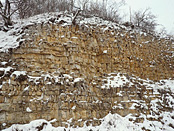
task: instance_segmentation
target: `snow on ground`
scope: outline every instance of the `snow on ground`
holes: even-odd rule
[[[148,120],[147,118],[153,117],[151,116],[153,115],[149,115],[149,117],[145,116],[147,115],[141,114],[141,118],[144,118],[144,122],[142,123],[135,123],[135,125],[139,130],[139,131],[143,129],[143,128],[147,129],[151,131],[172,131],[174,130],[171,126],[171,125],[174,126],[173,124],[174,122],[174,118],[173,120],[171,116],[174,116],[174,111],[172,112],[164,112],[159,115],[163,117],[161,120],[162,121],[156,121]],[[130,116],[132,115],[128,115],[124,118],[126,119],[127,117],[127,119],[134,118],[135,120],[135,117]],[[164,124],[161,123],[163,122]]]
[[[127,117],[123,117],[117,114],[110,114],[110,113],[102,119],[99,119],[102,121],[100,125],[98,126],[91,126],[93,125],[88,126],[87,127],[85,123],[83,127],[77,127],[75,128],[68,126],[68,128],[62,127],[53,127],[51,123],[53,123],[56,121],[55,119],[51,121],[47,121],[43,119],[36,120],[32,121],[28,124],[23,124],[25,125],[19,124],[15,124],[8,128],[1,131],[12,131],[16,130],[31,131],[36,131],[39,129],[41,129],[43,131],[143,131],[144,127],[147,129],[149,129],[151,131],[173,131],[173,128],[170,126],[168,126],[174,122],[173,118],[172,120],[170,116],[170,115],[174,115],[174,112],[170,113],[164,112],[163,115],[164,118],[161,120],[165,122],[163,126],[161,123],[162,122],[154,121],[150,121],[146,119],[145,115],[143,115],[141,116],[145,119],[143,123],[134,123],[128,120],[133,117],[130,115],[132,114],[125,116]]]
[[[7,32],[0,31],[0,52],[3,51],[3,52],[10,48],[16,48],[18,46],[18,42],[16,42],[18,37],[15,36],[10,34],[11,33]]]
[[[21,125],[17,124],[12,125],[10,128],[3,130],[4,131],[22,130],[27,131],[37,131],[39,128],[43,130],[41,131],[66,131],[64,130],[71,131],[90,131],[88,130],[95,131],[137,131],[135,130],[139,131],[139,126],[137,125],[135,125],[126,118],[119,116],[121,115],[115,114],[108,114],[107,116],[102,119],[101,119],[102,121],[101,125],[97,126],[88,126],[84,125],[83,127],[71,128],[73,127],[64,128],[66,127],[53,127],[51,123],[55,121],[47,121],[42,119],[33,121],[28,124]]]

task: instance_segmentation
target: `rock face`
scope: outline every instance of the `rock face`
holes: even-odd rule
[[[30,28],[27,36],[25,36],[26,41],[21,45],[19,49],[13,51],[12,58],[16,63],[20,63],[26,71],[31,72],[37,71],[52,72],[58,71],[67,74],[73,72],[79,77],[87,78],[88,79],[93,78],[90,76],[100,76],[106,73],[117,72],[121,72],[135,75],[145,79],[148,78],[152,80],[158,80],[173,77],[174,72],[172,52],[173,48],[171,48],[172,44],[170,40],[161,39],[155,38],[144,33],[141,34],[141,35],[130,30],[118,29],[117,30],[113,27],[108,28],[107,26],[78,25],[74,26],[70,25],[65,26],[61,26],[56,24],[47,24],[34,27],[36,26]]]
[[[170,101],[166,96],[174,97],[170,89],[155,89],[149,84],[166,87],[165,81],[161,82],[160,80],[165,79],[174,78],[174,54],[173,56],[174,46],[170,39],[161,38],[145,33],[141,33],[121,27],[113,24],[112,26],[104,25],[81,24],[77,25],[68,25],[57,23],[49,23],[45,24],[38,24],[30,26],[25,32],[23,39],[25,39],[18,48],[12,49],[11,53],[1,53],[0,78],[0,123],[6,123],[6,126],[0,125],[1,129],[7,127],[15,123],[27,123],[32,120],[39,119],[43,119],[50,120],[56,118],[55,126],[67,126],[66,122],[71,119],[70,126],[83,126],[85,120],[87,124],[100,125],[100,118],[106,116],[109,112],[118,114],[125,116],[131,113],[136,118],[131,121],[139,122],[143,122],[144,118],[140,117],[140,114],[147,116],[153,113],[159,117],[154,118],[150,117],[147,119],[159,121],[162,119],[159,112],[173,110],[174,104],[166,105],[166,101]],[[154,112],[153,104],[157,98],[160,102],[156,105],[163,107]],[[121,85],[115,81],[117,79],[121,80]],[[145,80],[150,79],[151,81]]]

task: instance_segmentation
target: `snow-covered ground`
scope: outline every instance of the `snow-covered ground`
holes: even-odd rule
[[[37,131],[38,128],[41,127],[42,131],[66,131],[64,130],[71,131],[105,131],[139,131],[141,126],[135,125],[126,118],[119,116],[121,115],[115,114],[108,114],[105,118],[101,119],[102,121],[101,125],[99,126],[93,127],[95,126],[88,126],[84,125],[83,127],[71,128],[73,127],[64,128],[66,127],[53,127],[51,123],[55,121],[56,120],[51,121],[47,121],[42,119],[33,121],[28,124],[21,125],[17,124],[14,125],[7,129],[3,130],[4,131],[22,130],[27,131]]]
[[[3,51],[3,52],[10,48],[16,48],[18,45],[17,38],[19,38],[13,35],[9,35],[11,34],[8,32],[7,32],[0,31],[0,52]]]
[[[108,114],[105,118],[101,119],[102,121],[101,125],[99,126],[93,127],[95,126],[88,126],[84,125],[83,127],[71,128],[73,127],[64,128],[66,127],[53,127],[51,123],[55,121],[56,120],[51,121],[47,121],[42,119],[33,121],[28,124],[22,125],[17,124],[10,127],[10,128],[3,130],[4,131],[22,130],[27,131],[37,131],[38,128],[41,127],[42,131],[70,131],[68,130],[73,131],[107,131],[135,131],[135,130],[139,131],[139,126],[137,125],[135,125],[131,122],[126,119],[128,118],[124,118],[117,114],[111,115],[113,114]]]
[[[57,120],[55,119],[51,121],[47,121],[43,119],[36,120],[32,121],[28,124],[21,125],[19,124],[15,124],[13,125],[9,128],[2,130],[5,131],[36,131],[39,129],[43,131],[141,131],[144,129],[143,127],[150,130],[151,131],[173,131],[174,129],[167,125],[174,123],[174,122],[173,118],[172,120],[169,113],[165,113],[163,114],[164,118],[162,119],[166,122],[165,123],[163,126],[160,122],[156,121],[150,121],[146,119],[145,120],[143,123],[138,123],[134,124],[133,122],[129,121],[129,118],[133,118],[129,115],[125,117],[123,117],[117,114],[113,114],[109,113],[107,116],[102,119],[99,119],[102,121],[100,125],[98,126],[86,126],[85,123],[83,127],[75,127],[77,128],[70,127],[64,128],[66,127],[53,127],[52,124],[53,123]],[[171,113],[174,115],[174,112]]]

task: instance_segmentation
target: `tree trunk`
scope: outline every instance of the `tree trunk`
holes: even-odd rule
[[[5,17],[7,18],[3,18],[4,22],[4,24],[6,27],[11,26],[12,26],[12,22],[10,17]]]
[[[74,4],[74,0],[71,0],[71,13],[73,10]]]

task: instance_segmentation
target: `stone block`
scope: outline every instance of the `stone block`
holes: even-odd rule
[[[37,113],[29,113],[28,115],[30,120],[35,120],[39,118]]]
[[[10,121],[14,123],[21,123],[22,121],[22,119],[21,119],[23,115],[23,113],[21,112],[15,112],[11,113],[7,113],[6,116],[6,120],[9,121]]]
[[[101,123],[101,121],[99,120],[93,120],[92,125],[95,126],[99,126]]]
[[[123,101],[128,101],[129,99],[129,97],[124,95],[123,97]]]
[[[67,111],[65,110],[61,110],[61,115],[62,121],[66,120],[67,118]]]
[[[12,107],[12,109],[16,112],[22,111],[21,112],[25,109],[24,108],[22,104],[15,103],[17,104],[13,104]]]
[[[91,109],[91,114],[93,118],[98,118],[96,119],[100,118],[100,117],[97,112],[98,111],[92,110]]]
[[[80,110],[81,119],[87,119],[87,114],[86,110],[82,110],[81,112]]]
[[[16,81],[12,80],[11,79],[11,84],[14,85],[18,84],[17,83]]]
[[[11,105],[9,104],[11,103],[0,103],[0,111],[8,111]]]
[[[28,106],[32,111],[36,111],[37,110],[36,103],[32,102],[31,103],[30,102]]]
[[[4,103],[5,97],[6,96],[0,96],[0,103]]]
[[[20,97],[18,96],[13,96],[12,99],[14,101],[12,101],[14,104],[19,102],[18,98]]]
[[[60,109],[64,110],[69,109],[69,103],[68,102],[64,102],[60,105],[59,109]]]
[[[6,118],[5,112],[0,112],[0,123],[1,123],[5,122]]]

